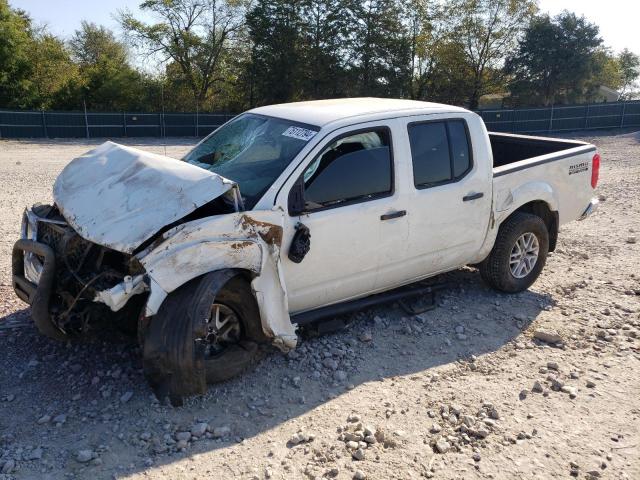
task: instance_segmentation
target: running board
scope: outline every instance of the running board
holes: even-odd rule
[[[424,286],[404,287],[358,299],[336,304],[297,314],[292,316],[292,322],[301,327],[332,320],[337,316],[343,315],[382,304],[398,301],[404,310],[410,315],[416,315],[425,311],[435,308],[435,292],[449,287],[450,285],[446,283]],[[424,296],[430,296],[430,301],[426,308],[420,309],[412,309],[405,301],[409,299]]]

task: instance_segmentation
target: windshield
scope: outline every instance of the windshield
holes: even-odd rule
[[[276,118],[252,114],[243,114],[214,132],[204,140],[185,156],[184,160],[189,163],[211,171],[238,183],[246,210],[252,208],[313,136],[319,131],[317,127]]]

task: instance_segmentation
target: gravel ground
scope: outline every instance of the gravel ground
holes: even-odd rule
[[[254,370],[236,379],[210,388],[205,396],[193,398],[181,409],[158,405],[142,377],[140,352],[134,344],[117,342],[62,344],[40,337],[29,320],[29,312],[11,291],[9,271],[11,246],[17,236],[22,208],[37,201],[49,201],[53,179],[68,161],[91,147],[86,141],[0,141],[0,209],[0,449],[0,478],[83,478],[180,479],[211,478],[274,479],[543,478],[640,479],[640,245],[636,240],[640,231],[640,134],[586,138],[599,147],[603,157],[599,192],[603,200],[600,210],[588,220],[563,227],[557,251],[551,255],[540,279],[529,291],[508,297],[488,289],[472,268],[447,274],[454,287],[438,296],[438,308],[411,318],[395,305],[359,312],[343,331],[319,337],[304,337],[297,351],[285,356],[269,351]],[[166,147],[167,154],[178,157],[193,144],[193,140],[174,140]],[[156,140],[126,143],[162,153],[164,149]],[[539,340],[543,333],[554,336],[552,344]]]

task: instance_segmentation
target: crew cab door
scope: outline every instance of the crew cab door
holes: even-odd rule
[[[284,186],[276,202],[289,212],[289,193],[293,187],[303,185],[304,211],[286,214],[283,236],[282,265],[287,290],[290,312],[295,313],[366,295],[374,289],[378,269],[391,235],[399,241],[406,241],[407,235],[406,207],[396,193],[393,154],[392,122],[378,122],[343,128],[326,136],[305,159]],[[300,263],[295,263],[286,256],[298,224],[304,224],[310,231],[310,248]]]
[[[398,152],[399,160],[410,165],[410,181],[407,187],[410,193],[410,198],[407,217],[409,222],[408,259],[405,263],[406,275],[416,279],[464,265],[472,259],[483,244],[490,219],[492,195],[492,173],[490,152],[486,145],[474,145],[472,139],[482,140],[487,136],[477,121],[465,114],[454,116],[450,114],[404,118],[404,139],[402,151]]]

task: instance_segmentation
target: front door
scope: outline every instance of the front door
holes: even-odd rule
[[[399,196],[395,193],[392,134],[390,126],[378,124],[364,127],[343,129],[321,143],[296,174],[296,179],[304,183],[305,212],[301,215],[287,218],[285,225],[282,262],[288,294],[290,313],[296,313],[365,295],[374,289],[381,256],[380,248],[383,231],[392,232],[400,240],[407,235],[407,222]],[[298,222],[309,228],[311,236],[311,247],[301,263],[294,263],[285,256]]]

